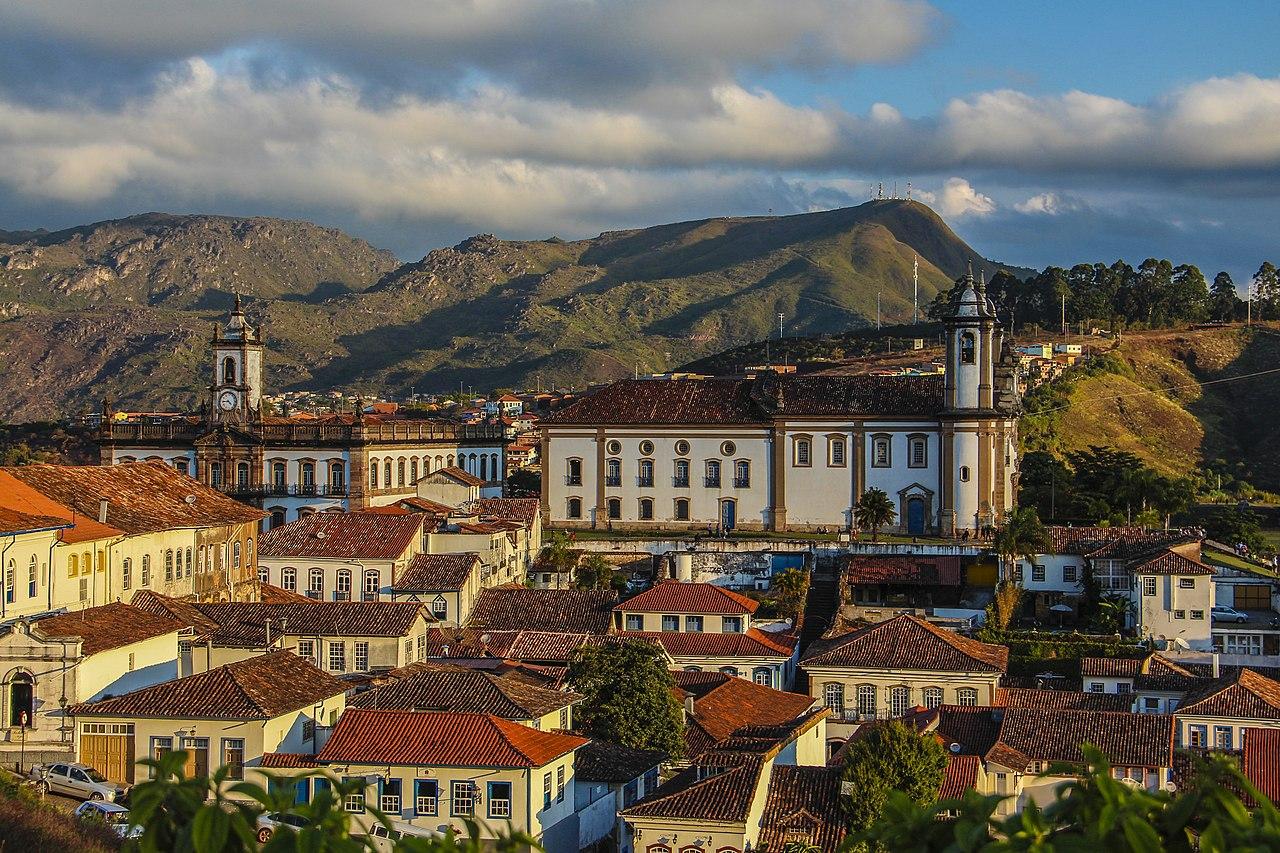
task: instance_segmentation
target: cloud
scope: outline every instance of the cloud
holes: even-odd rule
[[[976,191],[966,179],[956,177],[946,179],[941,189],[936,195],[936,210],[945,217],[960,218],[968,216],[986,216],[996,211],[996,204],[991,198]]]
[[[1039,193],[1013,205],[1017,212],[1030,215],[1058,216],[1064,213],[1080,210],[1086,207],[1082,200],[1074,196],[1058,192],[1050,192]]]

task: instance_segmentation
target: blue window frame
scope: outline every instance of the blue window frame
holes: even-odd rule
[[[488,818],[510,820],[512,808],[512,787],[510,782],[488,782],[487,789]]]
[[[295,784],[295,804],[305,804],[310,801],[311,791],[311,781],[308,777],[298,780]]]
[[[436,816],[438,812],[439,788],[437,779],[414,779],[414,806],[415,814],[421,816]]]

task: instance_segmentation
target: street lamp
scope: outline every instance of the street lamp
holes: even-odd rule
[[[20,751],[20,756],[17,771],[19,775],[22,775],[22,768],[25,761],[25,749],[26,731],[30,721],[29,712],[24,709],[20,714],[19,720],[20,724],[20,736],[21,740]]]

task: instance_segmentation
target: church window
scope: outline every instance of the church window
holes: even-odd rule
[[[794,450],[794,465],[803,467],[811,465],[811,441],[807,438],[800,438],[795,441]]]
[[[719,488],[721,484],[721,469],[720,462],[716,460],[707,460],[706,467],[705,486],[712,488]]]
[[[455,458],[453,454],[449,454],[447,457],[447,467],[454,467],[455,463]]]
[[[480,465],[478,475],[482,480],[489,480],[488,469],[488,455],[481,455],[479,459]]]
[[[617,459],[610,459],[606,461],[606,479],[605,484],[608,486],[620,486],[622,477],[621,468],[621,461]]]
[[[833,467],[844,467],[846,464],[846,440],[842,437],[833,437],[829,439],[829,465]]]
[[[891,467],[891,440],[889,436],[873,436],[872,443],[872,467],[885,468]]]
[[[639,518],[642,520],[653,520],[653,499],[645,498],[639,501]]]
[[[384,461],[383,470],[383,482],[385,488],[391,488],[392,484],[392,461],[388,459]]]
[[[402,487],[405,485],[406,471],[406,462],[404,458],[400,458],[397,462],[396,475],[396,483],[397,487]]]
[[[241,462],[237,464],[237,485],[242,488],[249,486],[250,470],[250,465],[246,462]]]
[[[281,584],[283,589],[290,591],[296,591],[296,569],[291,567],[282,568],[281,579]]]
[[[579,519],[582,515],[582,503],[580,498],[574,497],[568,498],[567,513],[568,518],[573,519]]]
[[[969,466],[961,466],[959,470],[959,478],[961,482],[969,482],[971,474]]]
[[[750,462],[746,460],[739,460],[734,463],[734,486],[737,488],[750,488]]]
[[[923,436],[912,436],[909,440],[908,466],[914,468],[922,468],[927,467],[927,439]]]
[[[236,367],[234,358],[229,356],[223,359],[223,380],[224,384],[236,384]]]
[[[677,521],[686,521],[690,519],[689,500],[685,498],[676,498],[674,508],[674,516]]]
[[[410,461],[410,483],[416,483],[419,478],[419,461],[417,457],[413,457]]]
[[[582,459],[572,458],[567,460],[566,485],[575,486],[580,486],[582,483]]]
[[[375,490],[379,488],[379,472],[377,460],[372,460],[370,468],[370,478],[369,483],[370,489]]]
[[[209,482],[215,488],[221,486],[223,479],[223,471],[221,462],[211,462],[209,466]]]
[[[976,361],[976,341],[973,332],[965,332],[961,334],[960,343],[960,360],[962,364],[974,364]]]
[[[621,500],[617,498],[610,498],[607,502],[607,510],[608,518],[612,520],[616,520],[621,518]]]

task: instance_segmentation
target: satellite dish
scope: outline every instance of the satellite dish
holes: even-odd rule
[[[959,754],[962,748],[960,744],[953,742],[948,747],[949,751],[953,754]]]
[[[481,635],[480,639],[481,639],[482,643],[488,644],[491,639],[491,635],[487,633]]]
[[[196,498],[193,494],[191,495],[187,495],[184,499],[187,504],[192,505],[196,504]]]
[[[1178,787],[1176,783],[1172,781],[1167,782],[1165,787],[1169,792],[1173,793],[1177,791]]]
[[[320,539],[326,539],[326,534],[323,530],[314,532],[315,538]]]

